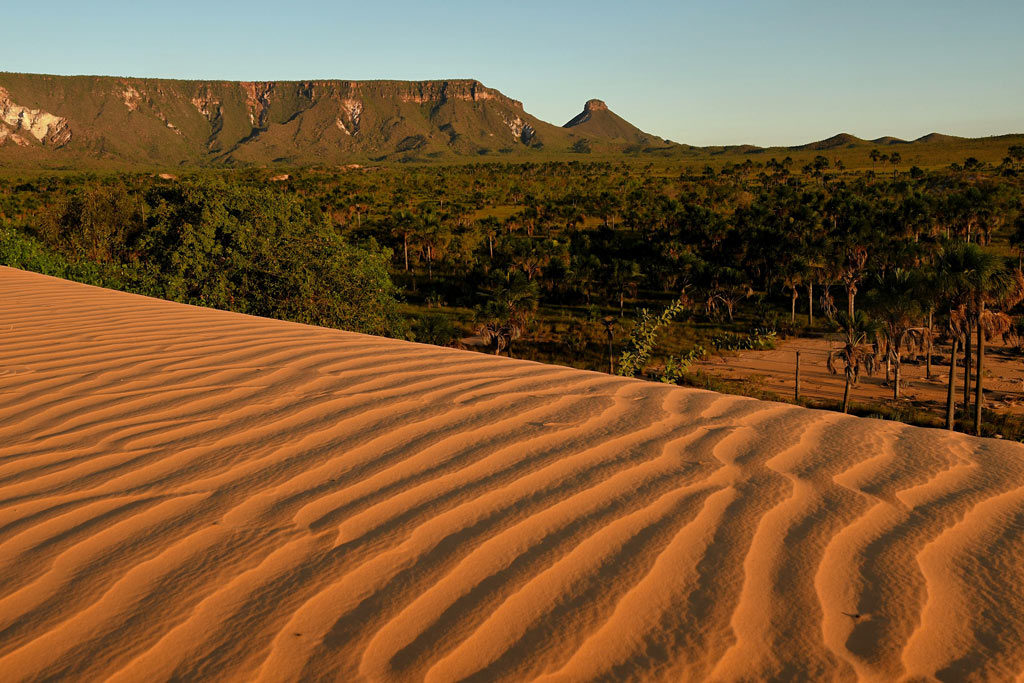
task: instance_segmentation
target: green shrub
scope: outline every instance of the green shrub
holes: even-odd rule
[[[413,329],[413,336],[415,341],[422,343],[440,346],[449,346],[461,335],[460,331],[447,316],[441,313],[432,312],[421,315],[418,319]]]
[[[678,357],[674,357],[670,356],[666,361],[665,369],[659,380],[664,383],[677,384],[682,380],[692,364],[707,357],[707,352],[703,346],[699,345]]]
[[[641,372],[648,361],[657,339],[658,330],[679,315],[685,307],[685,302],[681,298],[663,310],[657,317],[646,309],[641,310],[640,317],[636,323],[626,343],[626,348],[621,354],[617,374],[624,376],[634,377]]]
[[[777,335],[774,330],[763,328],[756,328],[746,335],[729,332],[725,332],[715,335],[711,341],[712,347],[719,351],[763,350],[775,349]]]
[[[0,228],[0,265],[31,271],[58,277],[66,277],[68,262],[61,256],[52,252],[36,240],[11,228]]]

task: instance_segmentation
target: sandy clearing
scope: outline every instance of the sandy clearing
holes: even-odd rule
[[[774,350],[713,353],[707,360],[697,363],[693,367],[719,377],[730,379],[754,378],[763,389],[788,399],[794,395],[795,351],[801,351],[801,396],[837,402],[841,400],[843,392],[843,376],[829,374],[826,363],[829,351],[837,347],[839,342],[814,338],[792,338],[779,342]],[[1019,357],[1011,356],[998,344],[988,344],[985,361],[986,379],[985,388],[986,406],[998,412],[1019,415],[1024,414],[1024,363]],[[903,399],[931,408],[944,417],[947,391],[949,348],[937,346],[933,352],[932,379],[927,379],[924,358],[905,360],[902,366]],[[853,403],[872,401],[889,402],[892,398],[892,387],[885,384],[885,365],[872,376],[862,375],[859,383],[850,390]],[[957,376],[958,406],[962,401],[963,369],[961,364]],[[962,364],[963,353],[958,357]]]
[[[405,680],[786,679],[1014,678],[1024,672],[1024,608],[1017,589],[1024,574],[1024,446],[720,394],[238,315],[133,296],[0,268],[0,678],[7,680]]]

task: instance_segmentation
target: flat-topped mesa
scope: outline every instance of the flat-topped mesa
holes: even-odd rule
[[[459,100],[476,102],[486,100],[495,100],[504,101],[522,109],[522,103],[507,97],[498,91],[487,87],[478,81],[470,79],[411,82],[399,83],[399,96],[402,101],[421,103],[436,102],[441,103],[451,100]]]
[[[41,165],[63,166],[69,163],[180,165],[346,164],[353,161],[418,160],[433,158],[545,153],[577,154],[582,137],[601,151],[617,151],[627,145],[647,145],[599,100],[587,101],[583,116],[589,123],[575,131],[549,124],[527,113],[522,103],[472,78],[406,81],[389,80],[319,79],[276,81],[175,80],[100,76],[59,76],[0,72],[0,86],[9,96],[0,99],[0,164],[30,159]],[[24,153],[14,149],[18,146],[35,148]]]
[[[262,127],[266,125],[268,112],[276,93],[277,97],[284,97],[291,93],[312,102],[325,98],[340,99],[349,118],[354,118],[354,125],[358,126],[358,114],[353,115],[350,109],[362,110],[362,98],[367,96],[392,97],[404,103],[427,104],[442,104],[451,100],[478,102],[490,100],[504,103],[522,111],[523,104],[473,79],[454,79],[447,80],[413,81],[372,81],[320,80],[293,82],[244,82],[238,83],[245,93],[250,122],[255,126]]]
[[[474,79],[447,79],[419,81],[372,80],[361,81],[343,80],[317,80],[297,82],[266,82],[260,83],[244,82],[240,83],[251,102],[257,99],[270,100],[272,91],[294,89],[301,90],[303,95],[312,100],[331,95],[341,95],[347,97],[355,97],[361,94],[392,95],[402,102],[425,103],[441,103],[451,100],[459,100],[477,102],[487,100],[500,101],[522,109],[522,103],[486,86]],[[262,95],[257,97],[257,91]]]

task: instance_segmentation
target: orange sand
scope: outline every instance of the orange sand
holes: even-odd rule
[[[671,386],[189,307],[0,268],[0,680],[401,680],[786,679],[1012,678],[1024,670],[1024,451],[1020,445]]]

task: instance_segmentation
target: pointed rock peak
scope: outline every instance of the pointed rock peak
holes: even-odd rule
[[[583,110],[571,120],[563,126],[567,128],[579,125],[588,121],[593,114],[600,112],[608,112],[610,111],[607,105],[604,101],[597,99],[590,99],[585,104]]]

